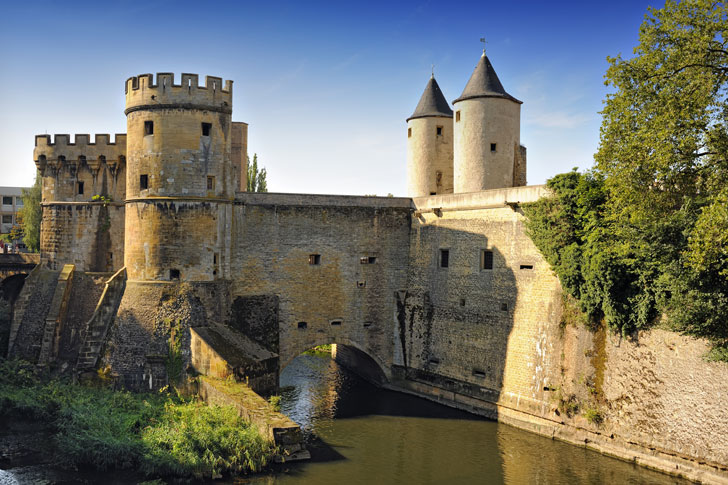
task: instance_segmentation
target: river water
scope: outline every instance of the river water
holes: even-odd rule
[[[412,396],[376,388],[340,366],[327,355],[303,355],[295,359],[281,374],[281,411],[301,425],[307,435],[312,461],[291,464],[276,474],[247,481],[256,484],[562,484],[683,484],[687,482],[576,446],[549,439]]]

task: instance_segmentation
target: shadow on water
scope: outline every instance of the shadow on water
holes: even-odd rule
[[[326,355],[300,355],[281,374],[281,410],[303,427],[312,455],[312,461],[284,465],[274,474],[246,479],[244,483],[265,484],[309,483],[324,484],[355,484],[454,483],[503,484],[538,483],[601,484],[624,483],[638,484],[689,483],[632,464],[606,457],[586,449],[542,437],[412,396],[378,388],[349,372]]]

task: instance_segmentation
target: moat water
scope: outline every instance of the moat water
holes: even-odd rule
[[[546,484],[683,484],[690,483],[579,447],[552,440],[443,406],[420,398],[375,387],[338,365],[328,355],[300,355],[281,374],[282,411],[303,427],[313,460],[279,466],[270,474],[211,483],[265,485],[310,484]],[[145,479],[132,472],[75,472],[52,467],[43,445],[50,438],[39,423],[38,429],[26,424],[15,430],[6,420],[0,427],[0,450],[3,456],[12,455],[12,449],[36,450],[13,460],[9,470],[0,470],[0,485],[31,483],[54,484],[134,484]]]
[[[377,388],[340,366],[327,355],[300,355],[281,374],[282,412],[301,425],[308,436],[312,461],[292,465],[276,474],[244,482],[255,484],[566,484],[683,484],[687,482],[582,448],[546,438],[409,395]]]

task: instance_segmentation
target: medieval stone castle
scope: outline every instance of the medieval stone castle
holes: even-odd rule
[[[247,124],[232,121],[232,82],[209,76],[201,86],[197,75],[145,74],[129,78],[125,83],[127,133],[110,136],[36,136],[34,159],[43,181],[41,263],[29,274],[14,310],[8,353],[74,373],[107,368],[125,388],[158,389],[179,375],[170,365],[170,349],[180,349],[184,372],[217,373],[222,367],[262,393],[275,391],[280,370],[305,349],[333,342],[337,359],[379,384],[484,414],[539,433],[577,442],[664,469],[677,467],[680,473],[714,476],[728,460],[728,444],[712,448],[710,434],[728,428],[728,411],[718,403],[728,394],[726,373],[715,372],[695,353],[670,354],[660,343],[648,351],[601,333],[561,325],[562,297],[559,282],[528,236],[521,206],[547,194],[544,186],[526,186],[526,149],[520,143],[520,101],[507,93],[484,53],[460,96],[450,106],[432,77],[407,124],[408,198],[246,193]],[[566,396],[603,407],[604,425],[558,411]],[[684,385],[695,387],[707,429],[694,420],[695,403],[686,406]],[[650,366],[651,376],[632,380],[627,362],[640,369]],[[691,368],[690,380],[680,373]]]

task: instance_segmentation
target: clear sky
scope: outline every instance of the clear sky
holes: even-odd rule
[[[459,97],[481,54],[480,36],[487,39],[487,53],[506,90],[522,101],[521,142],[528,147],[528,184],[540,184],[558,172],[590,167],[599,141],[600,111],[606,91],[603,81],[609,55],[631,56],[647,6],[662,7],[663,1],[628,0],[561,2],[528,1],[418,2],[215,1],[153,0],[142,2],[128,1],[5,2],[0,11],[0,186],[32,185],[35,170],[32,158],[34,135],[48,133],[125,133],[123,81],[130,76],[150,72],[184,72],[212,75],[234,80],[233,120],[249,122],[249,154],[258,153],[260,164],[268,170],[269,191],[310,193],[406,195],[406,119],[414,110],[434,64],[435,76],[449,102]]]

